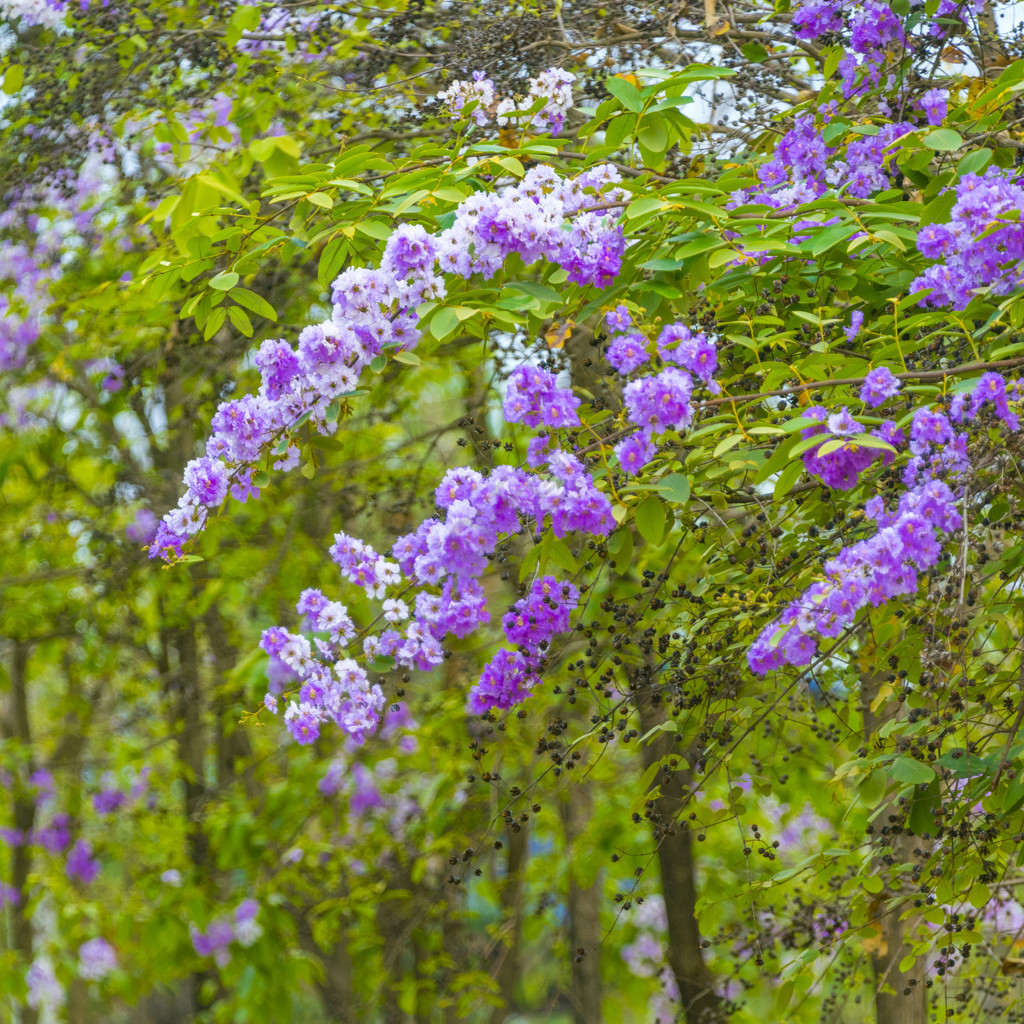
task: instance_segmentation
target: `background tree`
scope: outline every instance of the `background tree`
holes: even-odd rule
[[[328,1020],[503,1019],[510,1010],[579,1020],[793,1016],[863,1019],[862,999],[885,1021],[956,1012],[991,1014],[1015,994],[1018,680],[1013,409],[1017,393],[983,376],[1017,366],[1017,39],[991,6],[680,9],[672,19],[622,10],[413,10],[209,8],[43,9],[10,6],[4,107],[7,427],[4,437],[4,749],[11,794],[3,893],[10,926],[6,1000],[24,1021],[62,1005],[68,1018],[273,1020],[320,1013]],[[607,536],[529,529],[501,540],[483,584],[494,618],[487,630],[445,641],[448,656],[431,677],[369,660],[399,718],[357,746],[327,729],[308,747],[287,746],[260,701],[268,680],[293,695],[296,683],[255,649],[259,632],[279,621],[299,631],[295,602],[308,587],[339,591],[327,550],[337,529],[386,549],[432,512],[444,470],[523,464],[532,434],[498,404],[512,369],[523,362],[563,373],[583,401],[581,425],[556,436],[585,457],[617,525]],[[138,553],[202,446],[218,405],[258,386],[254,355],[267,337],[289,339],[330,311],[330,284],[344,269],[375,265],[398,223],[444,231],[467,198],[508,189],[541,164],[569,177],[610,159],[624,177],[619,193],[591,201],[630,240],[613,280],[582,284],[557,266],[509,255],[499,276],[452,279],[445,298],[419,310],[423,342],[382,352],[336,410],[275,436],[252,483],[263,492],[212,524],[167,572]],[[875,533],[860,509],[877,490],[892,505],[908,486],[906,438],[919,411],[964,421],[969,464],[943,468],[956,492],[940,561],[919,565],[919,586],[827,629],[808,667],[815,623],[778,634],[778,612],[818,581],[827,558]],[[543,572],[587,586],[570,634],[544,655],[543,686],[509,715],[467,716],[465,696],[501,642],[500,615]],[[715,342],[717,386],[694,399],[694,422],[637,456],[627,389],[649,370],[622,368],[674,322]],[[556,63],[581,73],[573,110],[557,77],[532,88],[558,99],[530,122],[495,123],[501,98],[530,107],[529,77]],[[452,125],[431,98],[460,74],[490,70],[492,90]],[[871,408],[892,381],[864,378],[887,365],[902,383],[885,429]],[[350,587],[343,598],[356,622],[369,625],[377,604]],[[620,303],[640,339],[623,343],[603,317]],[[986,168],[984,223],[967,206]],[[776,652],[793,667],[760,678]]]

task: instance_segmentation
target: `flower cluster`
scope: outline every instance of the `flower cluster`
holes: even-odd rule
[[[801,432],[803,439],[821,436],[822,442],[803,452],[803,462],[807,472],[820,478],[827,486],[842,490],[848,490],[855,486],[861,474],[880,456],[886,466],[894,460],[893,441],[897,436],[894,423],[888,421],[881,427],[867,434],[846,407],[831,413],[824,407],[816,406],[804,410],[802,418],[819,421]],[[883,446],[874,445],[871,438],[884,442]]]
[[[851,625],[862,608],[880,606],[894,597],[916,592],[920,572],[933,568],[940,556],[942,536],[960,528],[958,479],[967,468],[967,433],[956,431],[956,426],[977,418],[988,405],[1008,430],[1019,429],[1018,417],[1008,405],[1024,397],[1024,387],[1019,381],[1009,385],[998,373],[986,373],[966,392],[957,393],[949,402],[949,414],[922,406],[913,413],[909,433],[910,457],[903,471],[904,490],[895,509],[889,510],[880,496],[869,500],[864,512],[879,526],[874,535],[851,544],[824,565],[824,579],[815,583],[787,606],[777,620],[767,626],[746,652],[751,669],[760,674],[787,664],[799,666],[807,665],[818,651],[818,638],[834,639]]]
[[[885,125],[873,135],[855,135],[844,145],[826,143],[821,131],[837,110],[833,103],[819,113],[823,124],[817,124],[813,114],[800,114],[778,143],[771,158],[758,168],[759,188],[732,193],[733,204],[756,202],[782,209],[820,198],[830,188],[841,189],[845,195],[864,199],[874,192],[889,187],[892,152],[889,148],[896,138],[914,128],[908,122]],[[803,241],[809,228],[820,228],[835,221],[809,218],[793,224],[794,242]]]
[[[572,86],[576,77],[565,70],[553,67],[530,79],[526,96],[520,100],[509,97],[499,98],[492,81],[479,71],[474,73],[472,80],[456,80],[438,94],[438,100],[446,105],[452,118],[460,119],[467,108],[478,127],[485,127],[493,118],[499,126],[522,125],[541,131],[559,132],[563,126],[566,115],[573,105]],[[516,111],[532,111],[539,103],[540,109],[529,115],[517,116]]]
[[[533,656],[546,650],[553,636],[569,630],[570,613],[578,605],[579,589],[573,584],[565,581],[561,582],[550,576],[544,576],[534,581],[528,593],[514,605],[502,620],[507,639]]]
[[[322,435],[335,432],[338,401],[352,393],[363,369],[383,351],[413,348],[420,337],[415,309],[425,301],[442,299],[446,292],[444,274],[465,278],[478,274],[490,279],[514,252],[528,264],[543,258],[565,268],[574,283],[604,285],[619,271],[624,245],[623,232],[608,215],[582,209],[598,195],[615,196],[619,173],[609,166],[592,167],[571,181],[540,165],[531,169],[520,183],[493,194],[475,194],[460,204],[451,227],[433,235],[416,225],[401,225],[387,242],[380,269],[349,268],[333,283],[331,319],[303,329],[294,347],[283,341],[264,341],[255,359],[262,381],[259,393],[223,402],[214,416],[205,455],[188,463],[185,489],[177,508],[166,514],[150,547],[152,557],[179,557],[184,544],[205,526],[210,512],[230,493],[241,502],[259,494],[252,476],[271,443],[279,439],[277,468],[290,468],[298,460],[298,447],[286,441],[290,430],[302,421]],[[560,398],[561,420],[570,419],[569,400]]]
[[[264,932],[257,919],[261,907],[255,899],[247,898],[241,902],[229,918],[218,918],[212,921],[203,932],[193,924],[190,928],[193,947],[200,957],[213,957],[218,966],[224,968],[231,959],[230,947],[232,943],[236,943],[244,948],[248,948],[257,942]]]
[[[79,947],[78,956],[78,964],[79,974],[83,979],[99,981],[104,979],[116,970],[118,965],[116,952],[114,948],[108,941],[101,937],[96,937],[84,943]]]
[[[69,0],[0,0],[0,20],[20,20],[23,28],[38,26],[50,29],[55,29],[64,25],[67,12],[70,5]],[[89,7],[89,0],[83,0],[83,7]]]
[[[523,365],[514,370],[507,381],[504,408],[505,419],[509,422],[522,422],[531,427],[536,427],[542,424],[554,428],[578,426],[579,422],[577,411],[580,401],[570,390],[557,386],[555,375],[548,371],[527,365]]]
[[[472,80],[455,80],[444,90],[438,93],[437,99],[446,106],[453,119],[461,119],[463,112],[468,106],[471,115],[478,126],[484,127],[490,119],[490,112],[496,101],[496,94],[493,82],[487,78],[485,72],[475,71]]]
[[[239,52],[255,57],[271,52],[298,62],[322,60],[325,53],[331,53],[331,47],[320,44],[315,48],[308,45],[309,37],[329,24],[323,11],[306,11],[287,6],[265,8],[261,13],[260,23],[255,31],[244,30],[236,46]]]
[[[951,210],[949,223],[933,223],[920,228],[916,246],[925,257],[939,261],[912,282],[911,290],[932,289],[920,304],[964,309],[971,300],[975,289],[986,287],[995,295],[1006,295],[1024,282],[1024,225],[1016,219],[1024,204],[1024,188],[1012,170],[992,167],[982,175],[966,174],[956,184],[956,201]]]
[[[796,38],[807,41],[811,41],[827,33],[839,32],[843,27],[841,8],[832,0],[804,0],[793,11],[792,22]]]
[[[350,658],[341,656],[345,650],[341,644],[320,638],[316,640],[316,650],[325,660],[315,657],[313,646],[306,637],[275,627],[264,631],[261,642],[264,651],[277,658],[293,671],[300,684],[299,700],[290,702],[284,714],[284,721],[293,738],[301,744],[310,744],[318,738],[321,723],[330,720],[347,733],[357,735],[375,729],[385,699],[379,685],[371,683],[366,671]],[[276,707],[276,700],[267,703],[268,708]]]
[[[57,977],[50,959],[44,955],[35,959],[26,972],[25,979],[28,990],[26,1000],[29,1007],[52,1017],[59,1013],[66,1001],[66,994]]]

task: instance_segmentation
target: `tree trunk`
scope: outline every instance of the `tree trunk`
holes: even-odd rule
[[[569,994],[572,1007],[574,1024],[602,1024],[602,981],[600,946],[602,935],[600,919],[601,875],[599,871],[587,886],[580,883],[576,867],[590,861],[590,853],[581,839],[591,818],[593,804],[591,782],[585,778],[565,791],[560,808],[566,844],[566,857],[568,868],[568,889],[567,898],[569,951],[572,963]]]
[[[28,879],[32,869],[32,847],[29,842],[29,835],[35,823],[36,805],[24,785],[19,785],[15,791],[13,811],[14,827],[23,835],[23,841],[13,847],[11,859],[11,884],[18,896],[17,904],[12,906],[11,935],[12,947],[21,962],[23,971],[32,962],[34,955],[34,939],[32,921],[28,911],[29,891]],[[28,705],[27,683],[28,647],[20,641],[14,641],[9,671],[10,689],[10,713],[4,724],[4,732],[20,749],[26,752],[25,778],[33,772],[32,739]],[[21,1010],[20,1024],[36,1024],[38,1013],[25,1005]]]
[[[666,769],[661,779],[660,794],[654,802],[654,816],[669,829],[658,841],[658,856],[668,924],[668,959],[680,991],[681,1003],[687,1024],[716,1024],[727,1019],[727,1012],[714,987],[714,977],[704,962],[695,912],[697,898],[691,837],[684,822],[672,823],[683,806],[690,779],[689,772]],[[674,745],[666,732],[658,732],[642,747],[645,766],[657,764],[674,752]],[[645,733],[665,721],[664,710],[640,699],[639,709],[642,728]]]
[[[298,908],[292,908],[292,915],[296,925],[298,940],[304,951],[315,958],[323,966],[323,978],[316,981],[316,987],[322,1003],[326,1020],[331,1024],[355,1024],[357,1019],[352,974],[352,961],[347,944],[347,936],[343,930],[337,940],[325,948],[316,941],[306,912]]]
[[[875,979],[876,1024],[927,1024],[927,992],[924,975],[925,963],[920,956],[907,973],[899,970],[899,963],[911,952],[907,937],[913,933],[921,919],[918,914],[900,921],[905,902],[898,903],[893,909],[885,908],[879,899],[879,917],[873,922],[879,930],[879,936],[869,945]],[[872,739],[885,722],[905,712],[905,704],[896,704],[889,714],[876,715],[871,706],[883,682],[882,675],[875,675],[863,680],[862,689],[865,745],[870,745]],[[898,834],[888,834],[880,837],[879,857],[890,854],[897,864],[913,861],[912,849],[922,841],[900,830]],[[885,822],[898,811],[893,803],[884,807],[875,820]]]
[[[508,1013],[519,1006],[522,967],[520,953],[525,861],[528,853],[527,825],[523,824],[517,830],[509,829],[506,834],[506,873],[500,888],[503,916],[503,922],[496,974],[502,1005],[493,1009],[489,1024],[503,1024]]]

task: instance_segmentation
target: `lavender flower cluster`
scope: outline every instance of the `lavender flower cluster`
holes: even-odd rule
[[[792,23],[795,38],[807,42],[815,42],[824,36],[844,32],[847,49],[838,67],[847,96],[860,95],[872,86],[892,86],[893,78],[883,79],[883,69],[888,61],[899,59],[915,50],[917,44],[928,39],[945,40],[951,32],[956,33],[955,22],[963,24],[972,14],[976,15],[984,9],[984,0],[939,0],[937,7],[921,23],[921,36],[909,35],[904,20],[893,11],[891,6],[878,0],[839,4],[826,0],[802,0],[793,10]],[[911,8],[924,8],[924,0],[911,0]]]
[[[780,209],[813,201],[822,196],[831,188],[842,188],[844,194],[856,198],[863,198],[890,185],[889,172],[893,154],[889,148],[896,139],[914,128],[912,124],[901,122],[882,126],[875,135],[858,136],[843,144],[828,144],[821,131],[837,113],[838,106],[833,102],[825,106],[817,115],[799,114],[790,129],[780,139],[771,158],[758,168],[759,189],[734,191],[732,199],[735,204],[756,202]],[[795,242],[807,237],[804,231],[835,222],[809,219],[794,224]]]
[[[61,275],[61,266],[76,238],[87,238],[98,228],[99,198],[105,186],[105,170],[110,154],[98,138],[91,137],[85,142],[90,151],[77,174],[65,169],[57,173],[52,184],[8,191],[3,198],[0,226],[0,236],[0,281],[12,283],[0,295],[0,372],[16,369],[24,365],[29,351],[40,335],[46,311],[51,302],[51,288]],[[19,240],[18,233],[27,228],[31,241]],[[39,214],[40,209],[51,211],[46,215]]]
[[[190,925],[190,931],[193,947],[200,957],[212,957],[219,967],[223,968],[231,961],[231,943],[236,943],[244,948],[254,945],[263,934],[263,929],[257,920],[260,909],[259,903],[255,899],[248,898],[243,900],[229,917],[217,918],[208,925],[205,931],[201,930],[194,924]]]
[[[576,77],[563,69],[552,67],[529,80],[526,96],[518,101],[512,97],[499,98],[493,83],[483,72],[475,72],[471,80],[456,80],[438,95],[438,100],[446,105],[452,119],[461,119],[466,111],[478,126],[483,128],[493,120],[500,126],[515,125],[556,133],[563,127],[566,115],[573,105],[572,86]],[[542,104],[535,113],[517,115],[517,111],[532,111],[537,104]]]
[[[964,309],[973,297],[975,289],[986,287],[995,295],[1005,295],[1024,284],[1024,224],[1018,219],[1024,207],[1024,189],[1012,170],[992,167],[982,175],[966,174],[956,183],[956,200],[951,210],[949,223],[933,223],[919,229],[917,247],[925,257],[938,261],[912,282],[911,290],[932,289],[920,304],[949,305],[956,309]]]
[[[901,474],[906,490],[891,511],[879,495],[869,500],[864,511],[879,526],[876,534],[846,547],[823,566],[825,579],[813,584],[764,629],[746,653],[751,669],[760,675],[786,665],[806,666],[818,652],[819,640],[836,638],[851,625],[862,608],[879,606],[897,596],[916,592],[920,572],[936,566],[942,550],[942,536],[960,528],[963,520],[957,506],[963,493],[962,475],[968,468],[968,433],[956,428],[975,419],[989,406],[1006,429],[1016,432],[1020,423],[1009,403],[1024,400],[1024,381],[1007,382],[999,373],[985,373],[969,391],[954,394],[946,412],[925,407],[917,408],[909,420],[909,458]],[[890,443],[903,444],[895,429],[889,436]]]
[[[716,344],[702,332],[693,332],[686,324],[674,323],[663,327],[655,341],[655,348],[663,369],[629,381],[624,388],[623,398],[629,422],[640,429],[617,444],[615,450],[620,467],[630,475],[638,475],[650,461],[657,450],[653,440],[654,435],[687,428],[693,420],[694,375],[714,393],[720,390],[712,378],[717,366]],[[606,314],[605,323],[610,339],[605,359],[619,374],[627,376],[651,364],[650,341],[635,327],[627,306],[621,305]]]
[[[286,436],[301,421],[323,435],[335,432],[337,402],[353,393],[362,369],[384,351],[413,348],[420,337],[415,309],[427,300],[442,300],[446,292],[444,275],[492,277],[513,252],[529,265],[543,258],[567,270],[570,282],[604,286],[618,273],[624,248],[622,229],[607,215],[583,209],[599,195],[614,198],[619,175],[611,166],[598,166],[568,180],[547,167],[533,167],[520,183],[493,194],[474,194],[458,207],[452,227],[433,235],[417,225],[401,225],[388,240],[380,269],[350,268],[334,281],[332,319],[303,329],[294,347],[283,341],[264,341],[255,359],[263,380],[259,393],[222,403],[214,417],[205,455],[190,462],[185,473],[186,490],[177,508],[165,515],[150,549],[151,557],[179,557],[184,544],[203,529],[211,512],[230,494],[242,502],[260,493],[252,479],[271,443],[284,436],[274,468],[287,469],[298,463],[299,447]]]
[[[807,472],[820,478],[827,486],[847,491],[856,485],[861,474],[880,457],[886,466],[895,460],[895,445],[901,442],[902,436],[893,421],[886,420],[881,427],[866,432],[845,406],[839,412],[831,412],[820,405],[803,410],[802,418],[820,421],[802,431],[802,438],[822,437],[822,442],[803,452],[803,462]],[[873,436],[888,446],[880,448],[865,442]],[[880,371],[892,375],[885,367]],[[872,386],[866,383],[865,390]]]
[[[527,525],[538,535],[548,522],[558,539],[575,532],[604,538],[615,525],[611,505],[576,455],[559,446],[551,432],[579,426],[578,399],[547,370],[523,364],[509,374],[503,408],[507,420],[547,431],[528,442],[528,468],[498,466],[486,476],[468,468],[450,469],[434,492],[439,513],[393,543],[391,562],[365,542],[339,532],[330,551],[344,578],[381,602],[385,627],[362,638],[362,657],[367,663],[386,656],[403,668],[427,670],[443,662],[445,637],[463,637],[490,620],[480,578],[502,539],[522,533]],[[278,627],[264,632],[261,646],[299,682],[298,700],[290,702],[284,718],[291,735],[301,743],[314,742],[324,721],[332,722],[351,736],[363,736],[374,727],[384,701],[380,688],[347,650],[356,632],[346,607],[308,590],[296,606],[308,629],[323,634],[312,641]],[[570,618],[581,597],[576,585],[545,575],[534,580],[501,621],[511,648],[497,651],[470,692],[467,707],[473,714],[509,708],[527,698],[538,684],[553,639],[571,628]],[[678,323],[665,326],[654,343],[663,369],[628,381],[624,395],[627,418],[638,430],[618,447],[620,461],[627,466],[629,445],[640,445],[645,463],[653,453],[652,435],[686,428],[693,420],[695,380],[710,386],[717,361],[716,346],[706,335]],[[624,332],[645,355],[649,345],[624,305],[606,316],[613,350]],[[415,598],[387,597],[390,588],[416,588]],[[264,701],[271,710],[278,708],[277,694],[268,694]],[[627,365],[637,370],[642,362],[633,358]]]

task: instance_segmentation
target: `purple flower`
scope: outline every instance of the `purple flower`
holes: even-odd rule
[[[605,314],[605,325],[610,332],[624,332],[629,330],[633,324],[633,319],[626,306],[621,304]]]
[[[850,326],[845,331],[845,335],[849,343],[853,342],[859,333],[863,325],[864,319],[864,313],[860,310],[854,310],[851,314]]]
[[[300,705],[292,701],[285,713],[284,719],[291,736],[301,745],[308,745],[316,741],[319,736],[320,724],[320,717],[314,705],[306,703]]]
[[[643,336],[637,332],[632,332],[628,334],[617,335],[609,344],[606,356],[608,363],[620,374],[627,375],[638,369],[648,361],[647,342]]]
[[[1024,273],[1024,229],[1016,219],[1016,213],[1024,207],[1024,189],[1016,179],[1014,170],[992,167],[984,175],[966,174],[956,183],[956,200],[951,210],[949,223],[926,225],[919,233],[917,243],[922,255],[943,261],[930,267],[910,284],[910,290],[931,289],[931,293],[920,301],[922,305],[966,307],[974,296],[974,289],[986,287],[996,296],[1006,295],[1018,287]]]
[[[688,426],[692,420],[693,410],[690,400],[692,392],[692,379],[690,375],[673,367],[669,367],[657,375],[630,382],[624,389],[624,400],[630,421],[638,426],[660,432]]]
[[[659,356],[666,362],[680,365],[706,383],[710,381],[717,366],[717,355],[715,345],[702,332],[694,333],[680,322],[665,327],[660,334],[657,341]]]
[[[945,119],[947,112],[948,90],[933,88],[923,94],[920,102],[929,124],[934,126],[941,125]]]
[[[657,451],[656,447],[644,433],[638,433],[630,436],[615,446],[615,452],[622,469],[631,475],[638,476]]]
[[[504,405],[505,418],[510,422],[524,422],[527,426],[536,427],[542,424],[553,428],[578,426],[579,422],[577,411],[580,401],[571,391],[557,386],[554,373],[523,364],[514,370],[508,380]]]
[[[134,519],[125,529],[125,534],[128,540],[136,544],[147,545],[152,542],[157,533],[158,521],[156,515],[149,508],[140,508],[136,513]]]
[[[68,856],[66,864],[66,872],[69,879],[78,881],[83,885],[88,885],[98,876],[100,869],[100,864],[93,858],[91,845],[86,840],[78,840],[72,848]]]
[[[101,937],[96,937],[82,944],[79,948],[79,976],[87,980],[102,980],[118,968],[116,952],[111,944]]]
[[[878,367],[867,374],[859,395],[860,399],[871,408],[877,407],[898,394],[901,388],[901,381],[886,367]]]
[[[802,40],[811,41],[826,33],[840,31],[843,26],[840,5],[833,0],[803,0],[793,12],[792,24],[795,36]]]
[[[505,710],[526,699],[532,692],[532,688],[541,681],[521,653],[500,649],[484,669],[479,680],[471,689],[467,707],[472,714],[483,714],[495,708]]]
[[[263,935],[263,929],[256,920],[261,906],[256,900],[250,898],[242,901],[236,909],[234,915],[234,939],[245,948],[251,947]]]
[[[546,650],[551,639],[557,634],[568,630],[570,613],[578,605],[579,591],[575,585],[567,581],[559,581],[551,576],[544,576],[534,581],[527,595],[518,601],[502,620],[506,635],[510,642],[534,654]]]
[[[228,475],[226,466],[218,459],[203,457],[190,461],[185,468],[184,481],[190,493],[194,495],[197,501],[206,506],[217,506],[226,498],[228,487]]]

